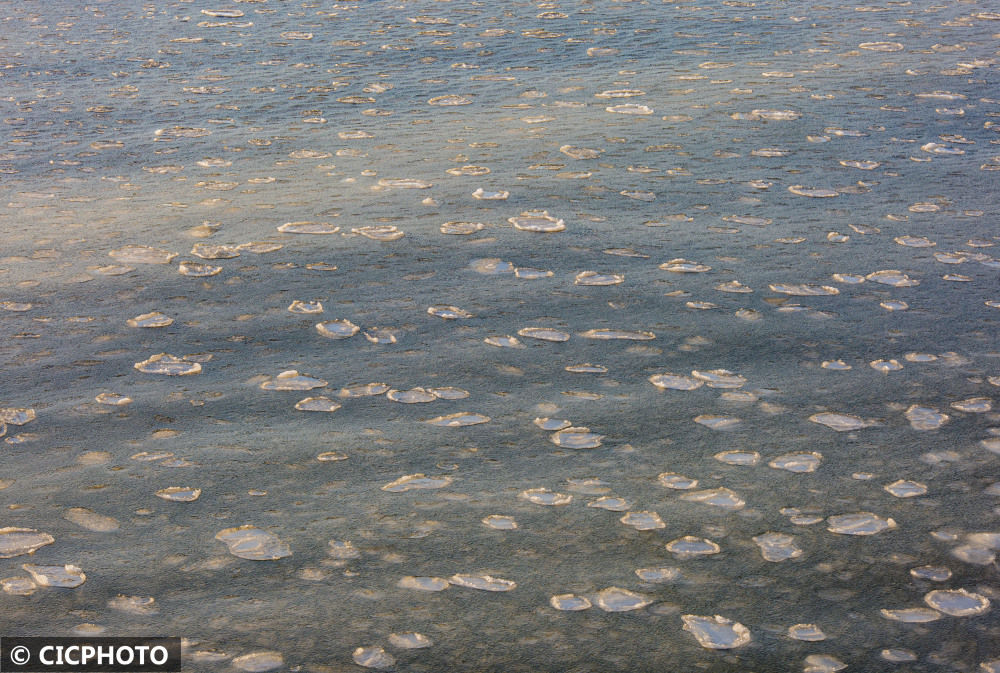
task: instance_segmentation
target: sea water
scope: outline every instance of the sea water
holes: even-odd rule
[[[999,14],[985,3],[917,0],[831,5],[779,2],[372,2],[0,1],[0,232],[0,415],[3,419],[0,629],[6,635],[171,635],[185,638],[185,667],[194,670],[606,671],[611,670],[807,671],[880,670],[907,661],[917,670],[999,671],[1000,428],[998,331]]]

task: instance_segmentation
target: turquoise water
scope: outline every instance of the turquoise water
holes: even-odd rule
[[[36,545],[0,531],[3,635],[167,635],[184,637],[190,670],[361,670],[362,664],[403,671],[814,670],[1000,670],[997,625],[1000,471],[997,208],[1000,130],[996,45],[1000,16],[980,2],[810,6],[779,2],[303,3],[299,2],[1,2],[0,313],[3,527],[32,529]],[[23,566],[76,566],[87,578],[75,587],[48,587]],[[687,535],[712,542],[718,553],[688,557],[666,547]],[[319,380],[311,390],[268,390],[290,369]],[[232,550],[217,534],[244,525],[260,544]],[[691,616],[720,617],[716,641],[698,633]],[[164,352],[185,375],[155,373]],[[170,500],[171,486],[200,491],[193,501]],[[412,577],[439,578],[434,591],[414,590]],[[837,517],[858,513],[864,536]],[[680,490],[667,472],[699,482]],[[163,326],[138,327],[156,311]]]

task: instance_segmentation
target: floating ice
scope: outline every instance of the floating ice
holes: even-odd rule
[[[422,473],[418,473],[401,477],[381,487],[381,490],[394,493],[400,493],[415,489],[437,489],[447,487],[453,482],[453,478],[448,476],[432,477],[427,477]]]
[[[178,270],[181,275],[196,277],[209,277],[217,275],[222,271],[222,267],[193,262],[180,262]]]
[[[804,552],[795,545],[795,538],[790,535],[774,532],[769,532],[752,538],[759,548],[764,559],[770,562],[779,562],[801,556]]]
[[[436,396],[421,387],[417,387],[409,390],[390,390],[386,393],[386,397],[390,400],[397,402],[408,404],[421,403],[427,403],[437,400]]]
[[[354,650],[352,656],[354,662],[360,666],[368,668],[381,669],[389,668],[395,665],[396,661],[394,657],[386,652],[382,647],[376,646],[359,647]]]
[[[445,319],[472,318],[473,314],[454,306],[444,305],[432,305],[427,310],[428,314]]]
[[[815,471],[821,463],[822,459],[822,454],[815,452],[794,452],[779,456],[771,460],[768,464],[772,468],[785,470],[795,473],[810,473]]]
[[[757,451],[730,450],[717,453],[713,457],[717,460],[726,464],[742,466],[755,466],[759,461],[760,455]]]
[[[516,337],[509,336],[492,336],[484,338],[484,343],[492,346],[504,348],[515,348],[513,349],[526,348]]]
[[[301,234],[328,235],[335,234],[340,231],[340,227],[331,224],[327,222],[302,221],[286,222],[276,228],[281,233]]]
[[[826,635],[816,624],[806,623],[793,625],[788,628],[788,636],[793,639],[803,641],[812,642],[826,640]]]
[[[155,598],[150,596],[132,596],[119,594],[108,601],[108,607],[112,609],[132,614],[146,616],[158,614]]]
[[[665,472],[658,475],[658,480],[660,484],[668,488],[678,490],[688,490],[697,487],[698,483],[698,479],[692,479],[673,472]]]
[[[751,641],[750,631],[743,625],[719,615],[712,616],[682,615],[685,630],[692,634],[701,646],[708,649],[731,649],[745,645]]]
[[[173,324],[174,320],[158,311],[143,314],[127,320],[127,324],[131,327],[142,328],[154,328],[165,327]]]
[[[32,595],[38,588],[34,581],[28,577],[9,577],[0,579],[0,587],[6,593],[11,595],[26,596]]]
[[[733,429],[742,422],[736,417],[721,416],[717,415],[704,414],[695,417],[693,420],[697,423],[714,430],[720,431]]]
[[[681,258],[677,258],[664,263],[659,266],[660,269],[676,273],[698,273],[710,271],[712,267],[687,260]]]
[[[309,390],[326,386],[327,381],[299,373],[297,370],[287,370],[280,373],[275,377],[261,383],[259,387],[264,390],[283,391],[300,391]]]
[[[840,291],[836,288],[831,286],[823,286],[804,284],[799,284],[795,285],[789,284],[772,284],[768,286],[772,291],[793,296],[825,296],[838,295]]]
[[[283,667],[285,662],[281,654],[275,651],[256,651],[234,658],[231,663],[236,669],[250,673],[265,673]]]
[[[618,274],[604,274],[593,271],[585,271],[577,274],[573,284],[584,286],[606,286],[619,284],[624,282],[624,275]]]
[[[610,511],[627,511],[632,507],[632,503],[624,498],[613,496],[604,496],[588,503],[587,507],[602,509]]]
[[[535,488],[524,491],[518,496],[535,504],[549,506],[553,506],[568,505],[572,500],[574,496],[553,492],[545,488]]]
[[[957,410],[969,413],[985,413],[992,410],[992,399],[984,397],[974,397],[968,399],[951,403],[951,407]]]
[[[98,403],[111,406],[122,406],[130,404],[133,400],[126,396],[114,393],[100,393],[94,398]]]
[[[159,353],[143,361],[134,364],[135,369],[144,373],[159,374],[171,376],[193,375],[202,372],[202,365],[197,362],[191,362],[166,353]]]
[[[686,391],[696,389],[704,385],[705,381],[679,374],[667,373],[651,375],[648,380],[655,386],[662,389],[682,390]]]
[[[294,409],[302,411],[327,412],[333,412],[341,408],[342,405],[324,396],[318,396],[316,397],[308,397],[301,400],[296,403]]]
[[[621,612],[637,610],[649,605],[654,602],[649,596],[618,587],[608,587],[598,592],[595,596],[595,604],[606,612]]]
[[[76,524],[85,529],[97,532],[112,532],[120,529],[120,522],[116,519],[112,517],[99,514],[88,508],[80,507],[68,508],[64,514],[64,518],[69,521]]]
[[[301,314],[315,314],[322,313],[324,309],[322,303],[318,301],[307,301],[295,300],[288,306],[287,310],[292,313]]]
[[[827,530],[839,534],[864,536],[873,535],[896,527],[895,521],[890,518],[883,518],[869,512],[859,512],[832,516],[827,519],[829,525]]]
[[[952,577],[952,573],[948,568],[939,566],[922,566],[910,569],[910,574],[915,578],[939,582],[946,581]]]
[[[908,498],[923,495],[927,493],[927,486],[917,482],[901,479],[882,487],[890,494],[900,498]]]
[[[455,585],[473,589],[495,592],[504,592],[512,590],[517,586],[515,581],[498,578],[485,574],[457,574],[449,578],[449,582]]]
[[[361,329],[349,320],[345,319],[338,320],[320,322],[315,325],[316,330],[323,336],[333,339],[342,339],[351,337],[357,334]]]
[[[869,366],[877,371],[885,373],[901,370],[903,367],[897,360],[893,359],[886,360],[882,359],[870,361]]]
[[[548,212],[544,211],[524,211],[519,216],[508,218],[508,220],[517,230],[543,233],[555,233],[563,231],[566,227],[564,221],[550,216]]]
[[[690,373],[694,378],[704,382],[710,387],[724,389],[740,388],[746,383],[746,379],[740,375],[724,369],[702,371],[694,370]]]
[[[0,424],[4,423],[12,425],[21,426],[33,421],[36,417],[36,412],[30,408],[0,408]]]
[[[372,383],[351,385],[343,388],[338,392],[338,396],[345,398],[352,398],[373,396],[377,396],[385,393],[391,388],[386,384],[374,382]]]
[[[584,364],[566,366],[563,370],[574,373],[608,373],[608,368],[602,365],[596,365],[589,363],[582,363]]]
[[[74,565],[45,565],[23,564],[22,568],[28,572],[38,586],[44,586],[68,588],[74,588],[83,584],[86,580],[86,576],[80,568]]]
[[[866,276],[867,279],[878,283],[895,287],[911,287],[919,285],[919,281],[909,278],[905,273],[895,270],[884,270],[871,273]]]
[[[683,494],[679,496],[682,500],[710,505],[726,509],[733,510],[742,509],[745,505],[745,501],[740,498],[736,493],[729,489],[724,487],[702,490]]]
[[[8,558],[33,553],[41,547],[51,544],[56,540],[50,535],[33,529],[14,527],[0,528],[0,558]]]
[[[621,523],[632,527],[638,530],[652,530],[665,528],[666,524],[663,522],[658,513],[650,511],[634,511],[626,514],[620,519]]]
[[[591,608],[591,603],[587,598],[571,594],[551,595],[549,602],[551,606],[557,610],[564,611],[579,611]]]
[[[424,422],[429,424],[441,427],[462,427],[486,423],[490,421],[490,417],[477,413],[460,412],[430,419]]]
[[[374,240],[386,242],[396,241],[404,237],[406,233],[391,225],[368,225],[352,228],[352,233]]]
[[[940,412],[936,409],[917,405],[911,405],[906,411],[904,415],[910,423],[912,428],[916,430],[936,430],[949,420],[949,416]]]
[[[788,187],[788,191],[794,194],[814,198],[827,198],[839,196],[839,193],[835,190],[823,188],[809,187],[801,185],[793,185]]]
[[[598,340],[622,340],[643,341],[655,339],[655,334],[647,331],[632,331],[612,329],[592,329],[581,333],[580,336],[584,338]]]
[[[443,96],[433,97],[427,101],[429,105],[442,106],[452,106],[467,105],[472,103],[472,101],[465,97],[457,95],[445,95]]]
[[[480,231],[485,227],[485,223],[462,221],[451,221],[445,223],[440,226],[440,233],[450,235],[469,235]]]
[[[714,542],[707,539],[694,537],[689,535],[674,540],[666,544],[666,549],[673,554],[680,560],[684,560],[717,554],[721,551],[720,546]]]
[[[173,486],[156,491],[157,496],[165,500],[177,502],[192,502],[198,499],[202,493],[202,489],[187,487]]]
[[[805,658],[804,663],[803,673],[835,673],[846,668],[847,665],[836,657],[831,655],[818,654],[809,655]]]
[[[342,560],[347,560],[356,559],[361,557],[361,552],[350,541],[338,540],[329,540],[327,547],[327,551],[328,555],[335,559]]]
[[[514,517],[501,515],[490,515],[482,519],[482,523],[488,527],[499,530],[514,530],[518,528],[518,525]]]
[[[531,327],[527,328],[523,328],[517,332],[519,335],[524,337],[547,341],[560,342],[568,341],[570,337],[568,333],[549,328],[544,328]]]
[[[639,578],[646,582],[661,583],[673,582],[682,579],[682,573],[678,568],[670,567],[657,567],[655,568],[639,568],[634,571]]]
[[[924,600],[930,607],[950,616],[961,617],[980,615],[990,610],[990,602],[988,598],[979,594],[962,589],[955,590],[934,590],[925,595]]]
[[[165,250],[142,245],[126,245],[124,247],[112,250],[107,254],[124,264],[168,264],[178,254]]]
[[[840,432],[855,430],[867,427],[868,423],[862,419],[854,415],[829,412],[824,412],[810,416],[809,420],[815,423],[821,424]]]
[[[429,647],[433,645],[433,640],[422,634],[415,632],[408,632],[404,633],[391,633],[388,637],[389,643],[394,647],[401,649],[419,649]]]
[[[240,558],[257,561],[281,559],[292,555],[289,546],[274,535],[251,525],[245,525],[237,527],[220,530],[214,538],[226,544],[231,554]]]
[[[487,191],[481,188],[477,188],[472,194],[473,197],[480,200],[506,200],[510,195],[510,191]]]
[[[600,447],[604,436],[590,432],[589,428],[583,427],[569,427],[555,432],[549,437],[550,441],[558,446],[573,449],[590,449]]]
[[[430,592],[437,592],[445,590],[451,586],[448,580],[442,578],[426,576],[403,576],[396,585],[402,588]]]
[[[908,623],[926,623],[934,621],[941,618],[941,613],[930,608],[916,607],[915,608],[893,609],[881,609],[880,612],[883,617],[890,620]]]
[[[605,108],[607,112],[612,113],[632,115],[648,115],[653,114],[654,110],[646,105],[636,104],[619,104],[621,105],[609,106]]]
[[[426,390],[438,399],[451,400],[464,399],[469,397],[470,393],[468,391],[454,387],[439,387],[435,388],[430,388]]]

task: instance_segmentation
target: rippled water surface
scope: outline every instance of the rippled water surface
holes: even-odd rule
[[[778,2],[373,2],[0,0],[0,233],[0,496],[0,631],[10,635],[181,635],[189,670],[426,671],[841,670],[999,671],[1000,476],[998,222],[1000,13],[984,2],[821,4]]]

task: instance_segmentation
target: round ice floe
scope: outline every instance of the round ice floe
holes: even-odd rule
[[[933,408],[916,405],[911,405],[904,414],[907,419],[915,430],[934,430],[939,428],[949,420],[949,416]]]
[[[587,427],[569,427],[555,432],[549,438],[551,442],[561,447],[575,449],[590,449],[600,447],[604,436],[595,433],[591,433]]]
[[[158,311],[154,311],[149,313],[143,314],[127,320],[127,324],[132,327],[143,328],[156,328],[165,327],[173,324],[174,320]]]
[[[288,306],[287,310],[292,313],[301,314],[315,314],[322,313],[324,309],[321,302],[317,301],[307,301],[295,300]]]
[[[795,538],[790,535],[774,532],[769,532],[752,538],[759,548],[764,559],[770,562],[779,562],[798,557],[802,555],[803,551],[795,545]]]
[[[788,636],[793,639],[803,641],[812,642],[825,640],[826,636],[819,626],[811,624],[797,624],[789,627],[788,632]]]
[[[712,616],[682,615],[685,630],[692,634],[701,646],[708,649],[731,649],[745,645],[751,641],[750,631],[743,625],[739,623],[718,615]]]
[[[613,329],[592,329],[581,333],[580,336],[584,338],[598,340],[620,340],[643,341],[655,339],[655,334],[647,331],[633,331]]]
[[[884,490],[894,496],[901,498],[907,498],[914,497],[926,494],[928,489],[926,485],[913,481],[900,479],[884,486]]]
[[[710,271],[712,267],[687,260],[681,258],[677,258],[664,263],[659,266],[660,269],[676,273],[698,273]]]
[[[694,370],[690,373],[694,378],[704,382],[710,387],[724,389],[741,388],[746,382],[745,377],[724,369],[717,369],[715,370]]]
[[[890,620],[906,623],[925,623],[935,621],[941,618],[941,613],[930,608],[916,607],[914,608],[892,609],[881,609],[880,612],[883,617]]]
[[[174,486],[158,490],[155,494],[162,499],[177,502],[192,502],[198,499],[202,493],[202,489],[187,487]]]
[[[806,656],[804,662],[803,673],[835,673],[846,668],[847,665],[836,657],[831,655],[819,654],[815,654]]]
[[[484,338],[484,343],[495,347],[521,349],[526,347],[515,337],[507,335],[503,336],[492,336]]]
[[[866,278],[874,282],[895,287],[910,287],[919,285],[919,281],[910,278],[903,272],[896,270],[883,270],[868,274]]]
[[[895,521],[890,518],[883,518],[869,512],[859,512],[832,516],[827,519],[829,525],[827,529],[831,532],[846,535],[853,535],[864,536],[873,535],[896,527]]]
[[[955,590],[934,590],[925,595],[924,600],[929,606],[947,615],[958,617],[973,616],[983,614],[990,610],[990,600],[984,596],[962,589]]]
[[[676,473],[670,472],[665,472],[658,475],[658,480],[660,484],[668,488],[678,490],[688,490],[697,487],[698,483],[698,479],[692,479]]]
[[[405,404],[428,403],[437,400],[436,396],[421,387],[417,387],[409,390],[390,390],[385,394],[389,400]]]
[[[528,211],[522,212],[519,216],[508,218],[508,220],[517,230],[541,233],[555,233],[563,231],[566,227],[564,221],[550,216],[548,212],[544,211]]]
[[[415,632],[408,632],[404,633],[391,633],[388,638],[390,644],[394,647],[401,649],[419,649],[429,647],[433,645],[433,640],[422,634]]]
[[[342,405],[324,396],[318,396],[316,397],[308,397],[298,401],[295,405],[296,410],[304,411],[323,412],[332,412],[340,409]]]
[[[83,584],[86,580],[86,576],[80,568],[74,565],[45,565],[23,564],[22,568],[28,572],[38,586],[44,586],[68,588],[74,588]]]
[[[639,531],[661,529],[667,527],[657,512],[650,511],[634,511],[626,514],[620,519],[621,523],[632,527]]]
[[[489,515],[481,520],[483,524],[490,528],[498,530],[514,530],[518,528],[518,525],[514,517],[501,515]]]
[[[587,598],[571,594],[552,595],[549,601],[550,605],[557,610],[564,611],[579,611],[591,608],[591,603]]]
[[[452,221],[444,223],[440,227],[440,233],[450,235],[469,235],[478,232],[484,228],[485,224],[479,222],[457,221]]]
[[[512,590],[516,588],[516,582],[509,580],[498,578],[485,574],[457,574],[449,578],[449,582],[455,585],[479,590],[495,592],[504,592]]]
[[[381,669],[389,668],[395,665],[396,661],[394,657],[386,652],[382,647],[376,646],[370,646],[368,647],[359,647],[354,650],[352,656],[354,662],[360,666],[368,668]]]
[[[689,536],[684,536],[666,544],[666,549],[673,554],[679,559],[683,560],[718,554],[721,550],[720,546],[711,540]]]
[[[705,381],[679,374],[667,373],[651,375],[648,380],[655,386],[662,389],[667,389],[687,391],[696,389],[704,385]]]
[[[404,576],[397,584],[398,587],[414,590],[429,592],[438,592],[447,589],[451,584],[445,579],[437,577],[421,576]]]
[[[719,461],[730,465],[745,466],[755,466],[759,461],[760,455],[757,451],[735,450],[730,450],[717,453],[713,457]]]
[[[706,414],[694,417],[693,421],[710,429],[719,431],[730,430],[734,428],[741,423],[741,419],[734,417]]]
[[[736,493],[729,489],[721,486],[720,488],[710,489],[681,494],[680,499],[687,501],[710,505],[726,509],[733,510],[742,509],[745,505],[745,501],[739,497]]]
[[[382,395],[391,389],[389,385],[382,383],[374,382],[372,383],[350,385],[340,389],[338,396],[345,398],[351,398],[375,396]]]
[[[593,271],[585,271],[577,274],[573,284],[584,286],[608,286],[624,283],[624,275],[618,274],[604,274]]]
[[[782,294],[794,296],[825,296],[838,295],[840,291],[836,288],[831,286],[823,286],[804,284],[772,284],[768,287],[773,291]]]
[[[392,225],[369,225],[352,228],[352,233],[374,240],[386,242],[390,242],[398,240],[405,236],[405,232]]]
[[[570,337],[568,333],[549,328],[528,327],[530,328],[523,328],[517,332],[519,335],[524,337],[547,341],[560,342],[568,341]]]
[[[839,193],[835,190],[823,188],[809,187],[801,185],[793,185],[788,187],[788,191],[794,194],[814,198],[827,198],[839,196]]]
[[[535,504],[547,506],[557,506],[570,504],[574,496],[553,492],[545,488],[535,488],[523,491],[519,497]]]
[[[587,506],[593,508],[604,509],[610,511],[628,511],[632,506],[631,502],[623,498],[615,496],[603,496],[593,501],[589,502]]]
[[[441,427],[462,427],[486,423],[490,421],[490,417],[478,413],[460,412],[458,413],[441,416],[424,421],[429,424]]]
[[[815,423],[824,425],[832,429],[840,432],[860,429],[868,426],[868,423],[855,415],[827,412],[810,415],[809,420]]]
[[[445,319],[471,318],[474,315],[456,306],[444,305],[432,305],[427,310],[428,314]]]
[[[617,587],[608,587],[598,592],[595,596],[595,604],[606,612],[622,612],[640,609],[653,603],[653,599],[643,594]]]
[[[985,397],[974,397],[967,399],[951,403],[951,408],[968,413],[985,413],[992,410],[992,399]]]
[[[281,653],[274,651],[258,651],[237,657],[232,660],[232,665],[239,670],[249,673],[265,673],[280,668],[285,665]]]
[[[299,373],[297,370],[287,370],[280,373],[275,377],[261,383],[259,387],[264,390],[283,391],[300,391],[313,389],[326,386],[327,381]]]
[[[596,365],[589,363],[584,363],[582,364],[566,366],[563,370],[574,373],[608,373],[608,368],[602,365]]]
[[[323,235],[329,235],[339,233],[340,227],[326,222],[300,221],[285,223],[277,227],[277,230],[282,233]]]
[[[347,319],[336,320],[317,323],[315,327],[320,334],[331,339],[342,339],[352,337],[360,331],[360,328]]]
[[[95,401],[101,404],[113,406],[123,406],[132,403],[132,399],[123,395],[112,393],[102,393],[95,396]]]
[[[275,560],[291,556],[292,553],[288,545],[272,534],[251,525],[246,525],[218,531],[214,538],[223,542],[228,546],[230,553],[237,557],[252,560]]]
[[[381,487],[383,491],[395,493],[400,493],[415,489],[436,489],[443,488],[451,484],[453,480],[451,476],[428,477],[421,473],[403,476]]]
[[[910,574],[915,578],[939,582],[949,580],[952,576],[952,572],[948,568],[941,566],[921,566],[910,569]]]
[[[108,254],[120,262],[126,264],[168,264],[178,254],[172,252],[143,245],[127,245],[119,249],[111,250]]]
[[[173,376],[191,375],[200,373],[202,369],[201,364],[196,362],[192,362],[165,353],[161,353],[152,356],[146,360],[134,364],[134,368],[140,372]]]
[[[793,452],[776,457],[767,464],[774,469],[780,469],[796,473],[810,473],[815,471],[821,463],[822,459],[822,454],[815,452]]]

